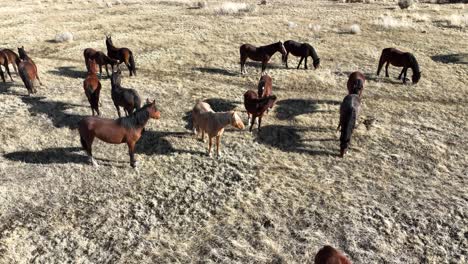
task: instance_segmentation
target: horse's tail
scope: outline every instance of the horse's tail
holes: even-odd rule
[[[136,67],[134,57],[132,52],[130,50],[130,55],[129,60],[130,68],[134,76],[135,75],[136,77]]]
[[[26,68],[24,67],[19,67],[18,72],[19,70],[19,74],[23,82],[29,93],[35,93],[34,85],[30,77]]]
[[[386,49],[385,49],[383,50],[382,51],[381,56],[380,56],[378,68],[377,72],[377,76],[379,75],[381,70],[383,66],[386,61],[386,55],[385,57]]]

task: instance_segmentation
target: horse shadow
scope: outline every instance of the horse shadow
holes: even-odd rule
[[[178,149],[174,148],[172,145],[165,137],[184,137],[189,134],[186,132],[167,132],[146,130],[142,135],[136,145],[136,153],[142,153],[148,155],[168,155],[172,153],[179,153],[200,154],[204,154],[203,152],[190,150]]]
[[[39,114],[46,114],[47,116],[52,122],[55,127],[60,128],[67,127],[71,129],[74,129],[78,127],[78,123],[84,116],[73,114],[69,114],[65,112],[67,110],[73,107],[82,105],[71,104],[62,102],[52,101],[44,101],[45,97],[33,97],[25,96],[20,99],[25,103],[30,105],[28,110],[33,117]]]
[[[320,112],[331,112],[326,110],[319,110],[319,104],[326,104],[339,105],[340,103],[339,101],[331,100],[322,100],[300,99],[284,99],[286,100],[281,100],[276,103],[277,107],[276,108],[276,114],[278,119],[282,120],[286,120],[291,119],[299,115]]]
[[[13,161],[18,161],[33,164],[57,164],[80,163],[87,163],[89,158],[85,155],[76,153],[74,153],[83,150],[79,147],[69,147],[61,148],[47,148],[42,150],[36,151],[20,151],[8,153],[3,155],[6,159]]]
[[[228,100],[220,98],[210,98],[203,101],[207,103],[208,103],[215,112],[222,112],[231,111],[235,109],[237,105],[242,103],[242,102],[230,100]]]
[[[23,95],[27,94],[27,92],[26,88],[24,89],[25,93],[24,94],[20,94],[12,92],[12,91],[9,89],[18,85],[18,81],[17,80],[14,82],[2,82],[0,79],[0,93],[3,94],[21,95]]]
[[[285,152],[291,152],[304,153],[312,155],[338,156],[338,153],[323,149],[315,149],[310,146],[306,145],[305,142],[316,141],[333,141],[336,139],[330,138],[322,139],[306,140],[302,140],[300,133],[308,131],[310,129],[290,126],[274,125],[270,125],[262,127],[261,131],[258,132],[257,139],[259,143],[271,146]],[[330,130],[321,128],[320,130],[326,131]]]
[[[216,74],[228,76],[236,76],[239,74],[231,72],[225,69],[216,68],[212,67],[195,67],[191,69],[197,71],[204,73],[215,74]]]
[[[366,79],[367,81],[380,82],[391,84],[402,84],[402,80],[400,80],[397,78],[381,76],[373,75],[371,76],[366,76]]]
[[[431,56],[431,59],[436,62],[440,62],[446,64],[468,64],[468,53],[462,53],[458,54],[453,54],[439,55]]]
[[[266,67],[266,71],[268,69],[286,69],[286,67],[281,64],[269,63],[271,62],[269,62]],[[245,66],[247,66],[261,69],[262,68],[262,64],[261,62],[249,61],[245,63]]]
[[[49,73],[60,76],[64,76],[72,78],[85,78],[87,73],[86,71],[78,70],[77,71],[76,67],[69,66],[65,66],[63,67],[59,67],[55,70],[52,70],[48,71]]]

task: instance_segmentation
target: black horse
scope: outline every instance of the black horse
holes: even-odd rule
[[[403,83],[406,84],[406,77],[408,68],[411,68],[413,73],[412,80],[413,84],[416,84],[419,80],[421,76],[421,72],[419,68],[419,65],[414,55],[408,52],[403,52],[397,49],[393,48],[384,48],[382,52],[379,62],[377,73],[377,77],[379,75],[382,68],[386,62],[385,71],[386,77],[389,77],[388,70],[389,64],[399,67],[403,67],[402,71],[398,77],[399,81],[403,76]]]
[[[283,43],[286,50],[286,54],[285,59],[286,68],[288,68],[288,66],[287,62],[289,53],[290,53],[295,56],[300,57],[300,61],[297,67],[298,70],[303,60],[305,59],[305,64],[303,68],[308,69],[307,63],[307,59],[310,55],[311,56],[313,60],[313,65],[316,70],[319,67],[320,63],[320,59],[317,54],[315,50],[310,44],[306,43],[301,43],[291,40],[289,40]]]
[[[123,106],[126,116],[127,116],[133,113],[134,110],[140,109],[141,104],[141,100],[136,90],[132,89],[124,88],[121,85],[121,72],[119,68],[117,71],[112,73],[111,80],[111,85],[112,87],[111,92],[111,96],[118,113],[118,116],[121,117],[121,114],[119,106]]]
[[[280,41],[269,45],[257,47],[250,44],[243,44],[240,48],[240,54],[241,74],[246,73],[245,68],[245,63],[248,57],[249,58],[255,61],[262,61],[262,73],[265,73],[266,66],[270,59],[276,52],[280,52],[282,55],[282,61],[285,62],[286,51],[283,43]]]

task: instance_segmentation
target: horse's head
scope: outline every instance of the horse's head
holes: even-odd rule
[[[18,51],[19,56],[22,60],[23,58],[24,60],[27,55],[24,49],[24,46],[20,47],[19,46]]]
[[[160,119],[160,112],[156,106],[155,101],[154,99],[152,103],[149,99],[146,100],[148,107],[147,109],[149,113],[151,118],[156,119]]]
[[[240,129],[244,129],[245,128],[244,124],[241,119],[235,111],[231,111],[231,125],[236,128]]]
[[[412,78],[413,85],[414,84],[416,84],[420,79],[421,75],[421,71],[420,71],[413,73]]]
[[[320,58],[317,58],[317,59],[313,61],[314,70],[315,69],[316,69],[320,67]]]
[[[115,85],[119,85],[120,87],[121,81],[121,71],[118,67],[116,72],[115,70],[112,74],[111,79],[111,84],[113,88]]]
[[[111,37],[111,35],[106,35],[106,44],[113,45]]]
[[[282,54],[282,62],[285,63],[286,63],[286,55],[287,53],[283,43],[280,41],[276,44],[278,44],[280,53]]]

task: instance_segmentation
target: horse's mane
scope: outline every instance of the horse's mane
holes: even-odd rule
[[[320,59],[317,54],[314,48],[308,43],[304,43],[311,52],[311,55],[314,61],[318,61],[319,63]]]
[[[142,127],[148,120],[150,116],[149,112],[146,109],[152,104],[146,104],[141,108],[135,111],[134,113],[127,117],[122,117],[118,119],[117,118],[118,125],[119,124],[124,127],[129,129]]]
[[[414,73],[418,73],[420,72],[419,67],[419,65],[416,59],[412,53],[408,53],[408,57],[411,64],[411,67]]]

